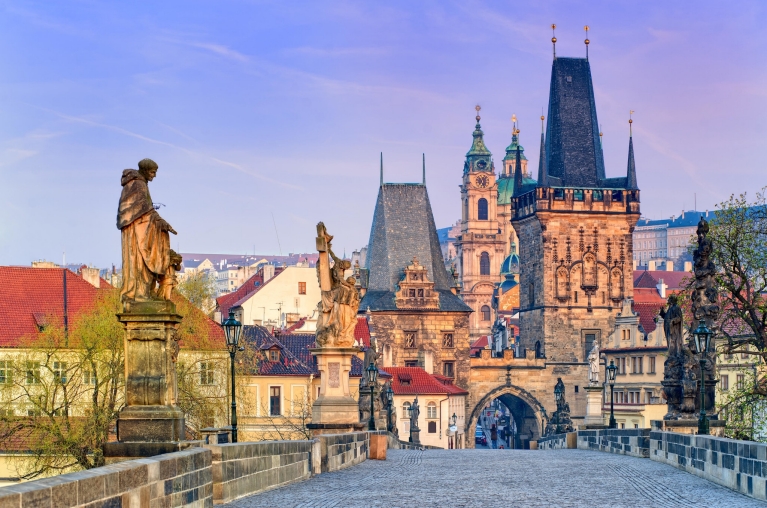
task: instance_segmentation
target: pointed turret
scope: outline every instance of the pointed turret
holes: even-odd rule
[[[633,136],[630,131],[629,145],[627,174],[626,183],[626,189],[631,190],[638,190],[636,171],[634,156],[633,143]]]
[[[546,161],[545,138],[543,122],[545,118],[542,114],[541,119],[542,123],[542,127],[540,149],[539,162],[537,182],[538,187],[549,187],[548,176],[546,166]]]
[[[475,129],[473,133],[473,140],[471,148],[467,153],[464,168],[464,173],[480,171],[487,172],[491,172],[494,170],[491,153],[484,144],[483,133],[481,129],[479,112],[481,108],[478,104],[475,108],[477,112]]]
[[[519,195],[521,190],[523,186],[523,177],[521,163],[521,152],[519,146],[517,148],[516,155],[514,175],[514,196]]]
[[[484,143],[483,136],[483,131],[481,130],[480,119],[479,113],[477,113],[476,121],[475,129],[473,133],[473,141],[471,149],[467,152],[466,156],[476,156],[483,155],[488,156],[492,154],[486,147]],[[477,112],[479,111],[480,107],[476,105]]]
[[[527,176],[527,167],[526,169],[527,159],[524,153],[524,148],[519,143],[519,137],[520,131],[517,124],[516,115],[512,115],[512,137],[510,145],[505,148],[504,166],[502,172],[502,178],[505,177],[513,178],[513,165],[515,160],[517,148],[521,149],[521,158],[523,170],[523,176]]]

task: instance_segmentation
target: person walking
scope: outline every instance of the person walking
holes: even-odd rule
[[[498,436],[497,429],[495,424],[493,424],[491,428],[491,436],[492,448],[495,449],[497,448],[497,442]]]

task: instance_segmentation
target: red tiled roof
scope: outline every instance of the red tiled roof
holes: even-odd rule
[[[654,331],[656,327],[655,318],[658,314],[660,309],[664,304],[665,302],[652,303],[634,302],[633,310],[639,314],[640,323],[645,332],[649,334],[650,332]]]
[[[367,320],[365,317],[358,317],[354,332],[354,337],[358,342],[361,346],[370,347],[370,332]]]
[[[0,266],[0,347],[17,347],[21,338],[36,336],[39,332],[38,323],[49,320],[54,323],[63,323],[64,311],[64,277],[67,283],[67,314],[69,318],[88,308],[94,303],[101,291],[113,288],[102,278],[98,289],[70,270],[62,268],[41,268]]]
[[[442,382],[434,375],[429,374],[423,369],[419,367],[386,367],[386,371],[392,376],[391,385],[395,395],[447,394],[454,395],[467,395],[467,392],[451,384],[446,384]],[[450,379],[439,376],[444,380]]]
[[[230,308],[235,306],[236,302],[245,296],[257,291],[263,286],[263,272],[259,271],[243,283],[236,291],[219,297],[216,301],[219,309],[221,313],[222,319],[226,319]],[[255,285],[257,281],[259,285]]]
[[[470,350],[474,351],[477,350],[483,349],[489,345],[489,343],[488,336],[481,336],[470,345]]]
[[[667,285],[667,289],[671,291],[676,291],[682,288],[684,284],[684,279],[693,276],[689,272],[679,271],[662,271],[636,270],[634,273],[634,288],[655,288],[659,281],[659,279],[663,279],[664,283]]]

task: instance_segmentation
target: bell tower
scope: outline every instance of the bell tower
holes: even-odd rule
[[[473,134],[473,143],[465,158],[461,191],[462,213],[461,226],[461,233],[455,244],[460,261],[461,295],[464,301],[473,311],[470,318],[470,335],[472,339],[482,335],[490,334],[493,322],[492,305],[494,285],[501,280],[500,269],[504,254],[505,242],[502,236],[497,216],[498,188],[492,155],[485,145],[481,128],[479,112],[481,108],[477,105],[476,125]]]

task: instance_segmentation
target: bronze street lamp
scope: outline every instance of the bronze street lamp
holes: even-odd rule
[[[385,395],[387,403],[387,432],[393,432],[392,420],[393,398],[394,394],[390,383],[385,391]]]
[[[242,327],[241,323],[235,319],[234,312],[230,309],[229,315],[222,325],[224,329],[226,338],[227,346],[230,354],[231,374],[231,418],[232,442],[237,444],[237,422],[236,405],[235,382],[235,355],[238,350],[245,350],[241,347],[238,348]]]
[[[607,376],[610,387],[611,396],[610,397],[610,416],[608,428],[613,429],[617,428],[617,423],[614,416],[614,387],[615,379],[618,368],[614,365],[614,361],[610,359],[610,365],[606,367]]]
[[[376,430],[374,411],[374,392],[376,380],[377,378],[378,370],[372,361],[366,370],[368,375],[368,381],[370,389],[371,409],[369,423],[368,428],[372,431]]]
[[[709,350],[710,344],[710,339],[713,334],[708,328],[702,319],[693,334],[696,353],[700,355],[700,394],[701,398],[700,405],[700,413],[698,423],[698,435],[709,435],[709,420],[706,414],[705,407],[705,368],[706,356]]]

